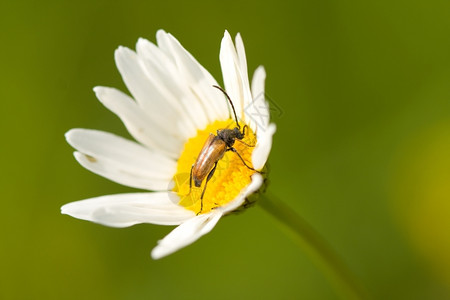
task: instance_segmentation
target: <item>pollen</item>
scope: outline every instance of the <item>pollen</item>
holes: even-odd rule
[[[190,185],[190,175],[192,166],[196,161],[206,141],[211,133],[217,136],[217,130],[228,128],[233,129],[237,124],[231,119],[224,121],[216,121],[202,130],[198,130],[196,136],[190,139],[185,143],[183,151],[177,163],[177,171],[173,179],[175,185],[173,191],[177,193],[180,198],[179,205],[193,211],[197,214],[206,213],[214,209],[225,205],[236,198],[239,194],[251,181],[251,176],[256,172],[244,165],[244,164],[237,154],[231,151],[226,151],[223,157],[219,160],[215,171],[208,182],[202,201],[201,195],[205,187],[207,176],[203,181],[200,187],[196,187],[193,180]],[[249,127],[246,127],[245,136],[242,140],[236,140],[233,146],[243,159],[248,166],[253,167],[251,159],[252,152],[256,143],[256,137]],[[240,123],[241,131],[245,124]]]

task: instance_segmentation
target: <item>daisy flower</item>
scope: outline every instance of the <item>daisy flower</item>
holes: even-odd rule
[[[248,197],[260,189],[263,183],[262,172],[270,152],[275,125],[269,123],[269,109],[264,97],[265,72],[262,66],[255,70],[250,88],[244,47],[241,35],[236,35],[235,46],[227,31],[221,41],[220,59],[225,89],[235,107],[237,122],[225,94],[216,88],[218,84],[211,74],[171,35],[161,30],[157,33],[157,45],[143,39],[138,40],[135,51],[120,46],[115,53],[116,64],[132,97],[114,88],[95,87],[94,91],[100,102],[120,118],[135,141],[128,140],[110,133],[87,129],[73,129],[66,133],[67,142],[76,149],[75,158],[86,169],[122,185],[149,191],[145,192],[109,195],[69,203],[60,208],[63,214],[113,227],[125,227],[141,223],[178,226],[158,243],[151,253],[154,260],[166,256],[192,243],[212,230],[221,217],[240,208]],[[210,134],[217,135],[219,130],[236,128],[244,135],[242,139],[236,138],[233,147],[236,151],[230,151],[229,144],[217,157],[203,149],[205,142],[210,140]],[[200,180],[200,186],[192,184],[191,169],[201,153],[217,159],[217,164],[213,172],[214,160],[202,170],[210,175]]]

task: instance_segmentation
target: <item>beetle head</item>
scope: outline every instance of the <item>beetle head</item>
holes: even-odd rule
[[[239,128],[237,127],[236,126],[233,130],[233,133],[234,137],[240,140],[242,140],[244,137],[244,133],[241,133]]]

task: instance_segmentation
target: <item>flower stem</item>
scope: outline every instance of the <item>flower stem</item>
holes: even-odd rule
[[[263,194],[257,203],[267,212],[277,219],[291,237],[308,253],[322,270],[334,286],[343,299],[367,299],[366,294],[356,280],[353,275],[329,245],[308,223],[285,204],[272,195]]]

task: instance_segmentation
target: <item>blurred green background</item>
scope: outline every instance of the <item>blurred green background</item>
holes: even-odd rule
[[[218,55],[224,28],[234,35],[240,31],[245,42],[250,73],[262,63],[268,73],[266,89],[268,97],[284,111],[274,119],[278,127],[271,154],[271,191],[286,202],[321,232],[376,299],[450,299],[450,1],[246,1],[24,1],[0,2],[1,45],[1,193],[0,299],[338,299],[327,280],[302,249],[284,235],[273,219],[257,206],[240,215],[224,218],[213,232],[187,248],[159,261],[150,260],[150,249],[173,228],[145,224],[123,229],[109,228],[61,215],[60,206],[68,202],[100,195],[134,191],[88,172],[76,163],[62,135],[72,127],[100,129],[128,136],[120,121],[96,100],[92,88],[97,85],[111,86],[126,90],[114,63],[113,52],[120,44],[133,48],[139,36],[154,41],[157,29],[162,28],[175,35],[190,52],[222,83]]]

